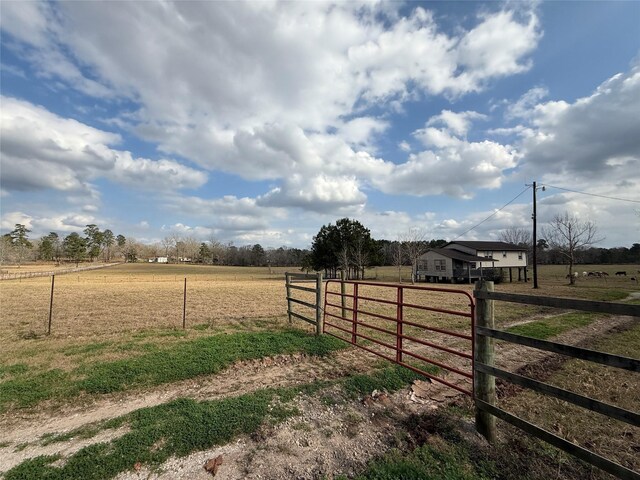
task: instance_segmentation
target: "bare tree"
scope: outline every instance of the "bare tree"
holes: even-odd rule
[[[340,270],[345,271],[347,279],[351,278],[350,275],[350,262],[349,249],[347,245],[343,245],[338,253],[338,262]]]
[[[359,278],[364,280],[365,272],[365,266],[369,263],[370,257],[368,252],[365,238],[361,236],[356,238],[353,247],[352,256],[354,266],[356,273],[355,278],[358,279]]]
[[[165,236],[161,241],[161,243],[164,249],[165,255],[169,260],[170,254],[170,253],[175,244],[175,239],[171,236]]]
[[[429,247],[426,241],[426,233],[423,229],[417,228],[412,228],[400,236],[406,255],[412,266],[412,274],[411,278],[412,284],[415,283],[416,278],[417,264],[419,257],[427,251]]]
[[[520,246],[525,246],[530,247],[532,240],[532,234],[530,230],[525,228],[519,227],[510,227],[500,232],[499,237],[500,241]]]
[[[402,243],[399,239],[398,241],[394,242],[392,253],[393,265],[397,267],[398,271],[398,282],[401,283],[402,281],[402,267],[404,263],[405,257]]]
[[[211,263],[213,264],[222,262],[225,252],[225,245],[221,242],[214,236],[211,236],[208,241],[210,245],[209,244],[209,248],[211,255]]]
[[[577,217],[566,212],[563,214],[557,214],[546,227],[543,228],[543,233],[550,247],[556,249],[569,263],[569,276],[571,285],[575,284],[575,278],[573,274],[573,266],[575,262],[575,255],[577,251],[601,241],[604,238],[597,238],[597,228],[594,222],[590,221],[582,221]]]

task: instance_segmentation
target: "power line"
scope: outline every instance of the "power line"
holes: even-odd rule
[[[554,186],[547,184],[543,186],[557,189],[579,194],[597,197],[608,199],[640,204],[640,201],[616,197],[609,196],[598,194],[573,190],[561,187]]]
[[[478,227],[501,211],[517,199],[531,188],[531,186],[527,186],[526,188],[515,197],[507,203],[480,222],[461,234],[454,238],[452,241],[454,241],[465,235],[471,231]]]

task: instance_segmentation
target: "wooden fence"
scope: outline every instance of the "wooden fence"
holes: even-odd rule
[[[322,273],[313,274],[291,273],[285,273],[287,305],[287,311],[290,324],[293,318],[299,319],[315,326],[316,335],[321,335],[323,331],[322,298],[323,300],[323,280]],[[293,296],[293,291],[302,291],[315,293],[315,303],[302,300]],[[314,311],[313,317],[309,317],[297,312],[293,309],[294,304],[302,306]],[[313,287],[300,285],[300,283],[314,285]]]
[[[494,329],[493,302],[499,301],[621,315],[640,317],[640,306],[636,305],[501,293],[493,292],[493,282],[478,282],[474,291],[476,302],[475,354],[474,371],[476,418],[477,429],[490,441],[495,440],[495,417],[499,418],[605,471],[623,479],[640,479],[640,474],[524,420],[496,406],[495,381],[497,377],[541,394],[553,397],[640,428],[640,414],[630,411],[526,377],[494,367],[494,343],[495,339],[538,349],[633,372],[640,372],[640,360],[514,334]]]

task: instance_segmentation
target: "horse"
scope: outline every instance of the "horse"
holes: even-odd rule
[[[617,276],[627,276],[627,272],[625,271],[619,271],[614,274]]]

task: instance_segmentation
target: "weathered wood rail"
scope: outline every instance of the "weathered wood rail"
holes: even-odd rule
[[[323,280],[322,273],[313,274],[293,273],[285,273],[286,292],[288,320],[291,324],[293,317],[315,326],[316,334],[321,335],[323,331],[323,309],[322,305],[323,291]],[[308,302],[294,297],[292,290],[306,291],[305,292],[315,293],[315,303]],[[313,318],[308,317],[294,311],[293,306],[295,304],[300,305],[309,309],[313,310],[314,314]],[[298,284],[301,283],[313,284],[315,287],[307,287]]]
[[[640,306],[627,304],[514,294],[493,292],[493,282],[477,282],[474,294],[477,303],[475,332],[476,356],[474,367],[476,418],[478,430],[491,442],[496,439],[495,424],[496,417],[578,458],[622,479],[640,480],[639,473],[554,434],[496,406],[495,381],[497,377],[541,394],[553,397],[640,428],[640,414],[567,390],[495,367],[494,341],[499,340],[534,348],[633,372],[640,372],[640,360],[524,336],[494,329],[493,301],[501,301],[601,313],[640,317]]]

